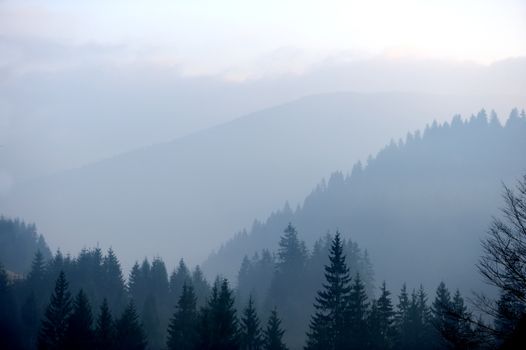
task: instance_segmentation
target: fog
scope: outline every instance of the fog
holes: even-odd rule
[[[248,3],[241,1],[93,1],[80,3],[0,0],[0,310],[0,348],[13,349],[258,349],[506,349],[521,341],[526,318],[524,255],[526,183],[526,5],[521,1],[339,1],[272,1]]]

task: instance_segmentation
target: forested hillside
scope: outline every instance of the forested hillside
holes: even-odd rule
[[[51,253],[43,236],[37,232],[35,224],[27,224],[20,220],[6,218],[0,216],[0,263],[8,270],[15,273],[23,274],[29,271],[34,254],[39,250],[45,258],[51,258]]]
[[[439,278],[466,291],[485,287],[474,271],[480,252],[479,241],[484,232],[499,200],[503,182],[513,183],[526,169],[526,115],[514,109],[503,126],[494,114],[487,115],[484,110],[467,120],[456,117],[449,123],[434,123],[421,132],[410,133],[403,141],[393,142],[364,164],[357,163],[351,174],[334,173],[327,182],[320,183],[299,208],[294,209],[287,206],[273,214],[264,222],[255,221],[251,228],[238,234],[209,257],[203,268],[210,276],[220,271],[232,277],[237,271],[238,261],[245,255],[266,248],[274,248],[282,228],[289,222],[293,222],[308,244],[327,231],[340,230],[345,237],[350,237],[368,251],[378,280],[386,280],[398,288],[403,280],[411,284],[420,283],[430,287]]]
[[[313,187],[325,176],[334,170],[350,171],[354,163],[381,149],[390,138],[403,136],[407,131],[422,127],[435,118],[446,119],[457,113],[474,110],[484,105],[497,108],[513,106],[512,102],[500,103],[493,98],[403,93],[355,93],[344,92],[311,96],[260,111],[173,141],[139,149],[75,169],[17,184],[0,193],[0,212],[14,217],[20,216],[36,224],[49,241],[68,251],[77,252],[85,246],[120,247],[123,264],[128,270],[137,256],[160,254],[170,263],[177,263],[171,256],[183,256],[191,263],[201,263],[213,249],[230,238],[235,231],[251,224],[254,218],[263,218],[285,202],[300,203]],[[279,233],[289,221],[285,220],[277,226]],[[326,227],[310,238],[325,234]]]

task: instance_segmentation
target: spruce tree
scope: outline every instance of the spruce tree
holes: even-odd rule
[[[96,322],[95,335],[95,349],[100,350],[109,350],[113,349],[114,345],[115,335],[115,328],[110,310],[106,298],[101,305],[99,314]]]
[[[363,282],[361,281],[360,274],[356,274],[355,278],[350,291],[346,319],[348,332],[348,349],[361,349],[367,346],[368,340],[367,313],[368,304],[367,300],[367,296]]]
[[[115,350],[142,350],[146,349],[147,342],[146,337],[135,308],[133,301],[130,301],[120,318],[116,320],[115,325],[116,336],[115,337]]]
[[[179,298],[175,312],[170,322],[168,329],[167,350],[188,350],[197,349],[197,321],[196,298],[193,288],[190,284],[184,283],[182,289],[182,293]]]
[[[191,278],[190,273],[183,259],[181,259],[177,268],[170,277],[169,285],[170,293],[170,298],[173,303],[177,303],[182,293],[183,285],[191,283]]]
[[[65,335],[67,330],[68,319],[71,312],[71,296],[68,288],[68,284],[64,272],[61,271],[55,285],[54,291],[51,297],[50,302],[45,312],[44,319],[42,322],[38,340],[38,348],[41,349],[51,350],[64,348]]]
[[[240,340],[242,350],[260,350],[262,346],[262,337],[261,333],[260,322],[254,305],[254,301],[252,296],[250,296],[247,306],[243,311],[243,315],[241,319]]]
[[[369,319],[369,327],[371,332],[370,337],[371,341],[370,345],[372,349],[391,349],[394,347],[395,339],[394,312],[390,296],[391,293],[387,290],[385,280],[382,284],[380,291],[380,296],[377,300],[373,302]]]
[[[450,293],[445,284],[441,281],[436,291],[436,295],[432,305],[432,323],[436,330],[435,343],[436,341],[437,346],[441,346],[446,347],[448,344],[448,338],[455,332],[453,320],[451,316],[452,305]]]
[[[316,312],[311,321],[310,326],[310,331],[308,332],[307,349],[339,349],[345,346],[348,337],[346,333],[347,329],[346,320],[347,304],[349,300],[351,292],[349,270],[346,264],[342,242],[340,238],[340,234],[337,232],[331,244],[329,259],[329,265],[325,265],[325,275],[326,283],[323,284],[323,290],[319,291],[316,298],[315,306]]]
[[[68,319],[68,325],[65,337],[65,345],[67,349],[85,350],[89,350],[93,349],[94,343],[94,333],[92,327],[93,319],[90,304],[82,288],[74,299],[72,312]]]
[[[161,322],[159,314],[155,297],[151,293],[146,299],[142,311],[142,325],[148,340],[150,346],[155,349],[160,348],[164,344],[163,333],[161,330]]]
[[[208,306],[202,310],[200,317],[200,328],[199,336],[200,340],[199,349],[226,350],[239,349],[239,339],[238,322],[234,305],[233,293],[229,288],[227,279],[220,280],[218,279],[214,284]]]
[[[287,348],[283,341],[284,330],[281,327],[281,321],[278,316],[276,308],[275,307],[272,311],[268,321],[267,326],[264,332],[263,347],[264,350],[287,350]]]
[[[106,297],[108,305],[112,310],[120,312],[123,310],[126,305],[125,301],[126,299],[126,291],[124,279],[120,263],[113,250],[110,248],[107,253],[107,255],[103,258],[102,267],[104,274],[103,281],[106,293]]]
[[[397,332],[396,347],[398,349],[405,349],[409,347],[411,335],[411,331],[409,316],[410,306],[411,306],[407,290],[406,284],[404,283],[400,292],[399,299],[397,306],[397,310],[395,316],[395,328]]]

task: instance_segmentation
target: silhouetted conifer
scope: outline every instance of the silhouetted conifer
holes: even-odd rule
[[[247,306],[243,311],[243,315],[241,319],[240,336],[241,350],[260,350],[262,346],[262,337],[260,325],[260,321],[257,314],[252,296],[250,296]]]
[[[68,349],[82,350],[84,349],[89,350],[93,349],[94,343],[94,333],[92,327],[93,321],[91,309],[88,299],[82,289],[81,289],[73,301],[73,306],[71,314],[68,319],[68,324],[65,336],[65,347]]]
[[[45,312],[44,319],[42,322],[38,340],[38,349],[64,349],[65,337],[68,325],[68,321],[71,311],[71,296],[68,288],[68,284],[64,272],[61,271],[55,285],[55,288],[48,306]]]
[[[346,316],[348,315],[348,303],[350,299],[350,281],[349,270],[346,264],[339,232],[337,232],[332,242],[329,257],[330,264],[325,267],[325,277],[326,281],[323,285],[323,290],[319,291],[315,303],[316,312],[311,321],[310,326],[310,330],[308,334],[307,349],[338,349],[343,348],[348,340]]]
[[[347,313],[347,319],[349,332],[348,335],[348,349],[361,349],[367,346],[368,338],[367,315],[368,302],[367,301],[367,295],[365,291],[365,287],[361,279],[359,274],[357,274],[351,287],[349,298]]]
[[[287,350],[287,348],[283,341],[284,330],[281,327],[281,321],[278,316],[276,308],[275,307],[272,311],[268,321],[267,326],[264,332],[263,347],[264,350]]]
[[[207,307],[202,310],[200,317],[200,342],[199,349],[205,349],[222,350],[239,349],[239,338],[238,321],[236,317],[236,311],[233,306],[234,304],[234,299],[226,279],[221,280],[217,279],[214,285],[210,299]]]
[[[116,320],[115,325],[116,336],[115,337],[115,349],[120,350],[142,350],[146,349],[147,341],[142,325],[139,320],[133,301],[130,301],[120,318]]]
[[[390,297],[390,292],[387,290],[385,280],[382,284],[380,291],[380,295],[378,299],[372,303],[371,310],[369,317],[370,341],[370,345],[371,349],[391,349],[394,347],[396,334],[394,322],[394,316],[395,314]]]
[[[110,350],[114,348],[115,340],[115,327],[111,313],[109,309],[108,303],[106,299],[104,299],[101,305],[99,314],[96,322],[95,335],[95,349],[100,350]]]
[[[182,293],[179,298],[175,312],[170,322],[168,329],[167,350],[188,350],[197,349],[197,326],[198,328],[197,320],[196,297],[193,288],[190,284],[183,284]]]

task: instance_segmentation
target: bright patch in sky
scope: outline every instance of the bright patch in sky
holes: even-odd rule
[[[426,1],[408,0],[395,1],[389,0],[327,0],[323,1],[289,0],[248,1],[238,0],[147,0],[38,1],[34,0],[24,1],[0,0],[0,50],[7,50],[0,64],[20,62],[23,55],[12,48],[14,42],[21,41],[34,48],[40,39],[83,50],[82,57],[94,54],[86,52],[86,45],[95,52],[104,51],[104,58],[118,64],[145,61],[166,65],[175,65],[184,73],[192,75],[213,74],[248,76],[257,72],[297,73],[319,60],[329,57],[351,58],[373,56],[426,58],[487,63],[509,57],[526,55],[526,2],[519,0],[430,0]],[[12,45],[8,48],[1,43],[7,40]]]

